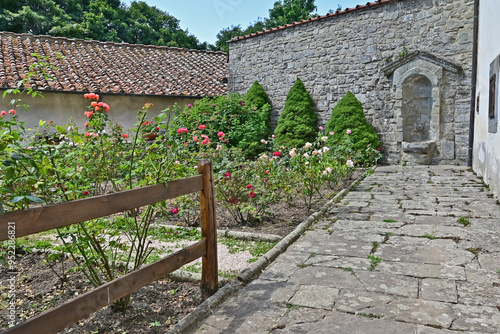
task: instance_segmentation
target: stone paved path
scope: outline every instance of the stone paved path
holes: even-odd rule
[[[422,334],[469,333],[500,333],[500,205],[475,175],[461,167],[448,166],[432,167],[412,167],[391,166],[380,167],[328,211],[328,215],[315,224],[255,280],[226,301],[205,320],[195,333],[371,333],[396,334],[415,333]]]

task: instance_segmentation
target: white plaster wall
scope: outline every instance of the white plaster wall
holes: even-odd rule
[[[34,98],[26,95],[22,95],[22,101],[30,106],[29,111],[25,112],[23,108],[17,108],[17,114],[19,119],[27,123],[27,127],[37,129],[40,120],[49,121],[53,121],[57,125],[65,125],[69,123],[72,118],[76,125],[81,129],[87,120],[84,114],[89,103],[84,99],[83,94],[73,93],[67,93],[43,92],[44,98],[38,97]],[[112,121],[121,125],[124,129],[129,130],[133,128],[137,122],[137,111],[143,107],[145,103],[153,103],[153,105],[149,110],[148,118],[150,119],[155,116],[161,111],[171,106],[176,103],[183,107],[188,104],[193,103],[195,99],[191,98],[181,98],[146,96],[134,96],[122,95],[100,94],[101,100],[109,105],[111,109],[108,114]],[[9,110],[8,102],[15,96],[9,95],[4,99],[0,101],[0,110]],[[4,94],[1,90],[0,94]]]
[[[484,180],[490,187],[493,192],[500,197],[500,129],[495,133],[488,133],[488,110],[489,88],[489,77],[490,65],[500,53],[500,12],[498,0],[480,0],[478,55],[477,94],[479,97],[479,108],[476,108],[475,123],[474,145],[473,158],[473,168],[479,176],[482,176]],[[499,97],[500,87],[497,86],[497,101],[500,101]]]

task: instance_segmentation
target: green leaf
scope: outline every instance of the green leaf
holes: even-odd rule
[[[44,203],[46,202],[42,199],[36,196],[30,195],[24,197],[26,198],[33,202],[40,203]]]
[[[33,159],[31,156],[25,153],[20,153],[20,155],[21,155],[25,158],[30,160]]]
[[[17,153],[11,153],[10,156],[11,159],[18,160],[22,160],[23,158],[23,156],[21,154]]]
[[[9,166],[13,166],[11,165],[15,164],[15,162],[11,160],[3,160],[2,163],[3,165],[8,167]]]
[[[15,169],[13,168],[8,168],[6,173],[5,178],[8,180],[14,179],[16,176]]]
[[[61,134],[65,134],[66,132],[66,130],[63,126],[57,125],[56,126],[57,131]]]
[[[82,144],[84,143],[81,137],[76,135],[72,137],[72,141],[77,144]]]
[[[17,203],[25,199],[27,197],[23,196],[17,196],[13,198],[9,201],[12,203]]]

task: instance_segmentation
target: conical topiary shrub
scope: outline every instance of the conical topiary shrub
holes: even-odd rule
[[[246,104],[252,108],[254,108],[263,113],[265,113],[266,117],[266,132],[262,134],[263,138],[268,136],[272,134],[270,114],[270,102],[269,98],[264,89],[257,80],[256,80],[247,93],[245,97]]]
[[[334,136],[330,139],[329,144],[334,145],[339,143],[342,141],[347,130],[351,130],[350,137],[353,144],[353,149],[362,153],[365,152],[369,144],[375,149],[380,148],[380,142],[377,134],[371,125],[366,120],[361,102],[349,91],[338,103],[333,109],[331,117],[326,126],[326,133],[334,132]]]
[[[313,142],[317,135],[317,116],[313,108],[313,101],[301,80],[298,77],[288,94],[284,108],[278,120],[278,124],[275,130],[275,143],[281,146],[292,147],[301,147],[307,142]]]
[[[265,104],[270,104],[269,98],[264,89],[257,80],[256,80],[248,91],[245,97],[246,104],[252,107],[254,107],[258,109],[262,108]]]
[[[269,98],[261,85],[256,80],[245,96],[246,105],[250,108],[252,115],[251,119],[259,120],[259,127],[253,127],[247,130],[247,138],[245,138],[237,144],[242,149],[245,156],[250,159],[255,157],[260,153],[265,150],[265,145],[260,141],[263,139],[267,139],[272,133],[270,114],[270,109]]]

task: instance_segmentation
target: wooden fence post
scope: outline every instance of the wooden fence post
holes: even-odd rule
[[[216,292],[218,288],[218,270],[217,247],[217,231],[215,211],[215,198],[214,189],[213,168],[212,161],[208,159],[203,159],[198,162],[198,172],[203,175],[203,189],[200,193],[201,219],[201,224],[202,238],[206,240],[206,254],[202,259],[202,277],[201,288],[203,301]]]

